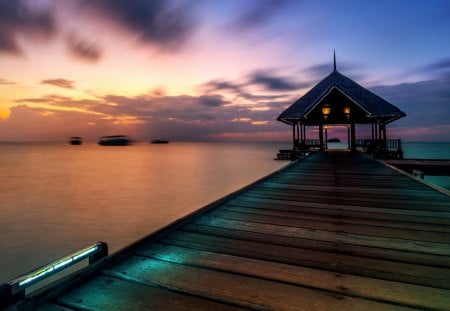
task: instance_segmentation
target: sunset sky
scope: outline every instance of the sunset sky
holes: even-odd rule
[[[0,141],[58,140],[65,141],[70,136],[81,136],[93,142],[102,135],[126,134],[141,140],[157,138],[194,141],[269,141],[290,139],[290,127],[275,120],[282,111],[332,71],[333,49],[337,50],[337,70],[402,109],[408,116],[388,126],[388,136],[411,141],[450,141],[450,0],[320,0],[147,0],[0,0]]]

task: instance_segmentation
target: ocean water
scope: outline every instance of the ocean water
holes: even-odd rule
[[[97,241],[107,241],[111,253],[153,232],[167,224],[286,165],[288,162],[272,160],[278,149],[287,149],[291,144],[277,143],[173,143],[165,145],[139,143],[124,147],[110,147],[86,144],[77,147],[62,143],[0,143],[0,284],[17,276]]]
[[[433,159],[450,160],[450,142],[407,142],[401,144],[404,152],[404,159]],[[450,176],[435,176],[425,175],[425,181],[432,183],[438,186],[450,191]]]
[[[112,253],[177,219],[286,165],[286,161],[273,161],[274,156],[279,149],[291,148],[291,143],[173,143],[165,145],[139,143],[125,147],[102,147],[92,143],[75,146],[62,143],[0,143],[0,284],[73,251],[98,241],[106,241]],[[450,159],[450,143],[404,143],[405,158]],[[450,189],[450,177],[427,177],[428,180]],[[346,147],[346,143],[339,147]]]

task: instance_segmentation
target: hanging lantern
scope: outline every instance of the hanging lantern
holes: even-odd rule
[[[322,113],[325,120],[327,119],[331,111],[331,109],[330,105],[326,104],[327,105],[322,106]]]
[[[343,111],[347,119],[351,118],[350,117],[350,107],[348,106],[344,106]]]

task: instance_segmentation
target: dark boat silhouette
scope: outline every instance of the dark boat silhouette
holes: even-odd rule
[[[340,139],[336,138],[331,138],[326,141],[328,142],[337,143],[341,142]]]
[[[156,139],[151,142],[153,144],[165,144],[169,143],[169,140],[163,139]]]
[[[114,135],[110,136],[103,136],[99,138],[98,144],[104,146],[125,146],[131,143],[131,141],[127,136],[123,135]]]
[[[82,137],[74,136],[76,137],[71,137],[69,141],[70,144],[73,145],[81,145],[82,143]]]

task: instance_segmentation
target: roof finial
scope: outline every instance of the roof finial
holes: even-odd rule
[[[333,50],[334,58],[334,71],[336,71],[336,58],[335,49]]]

